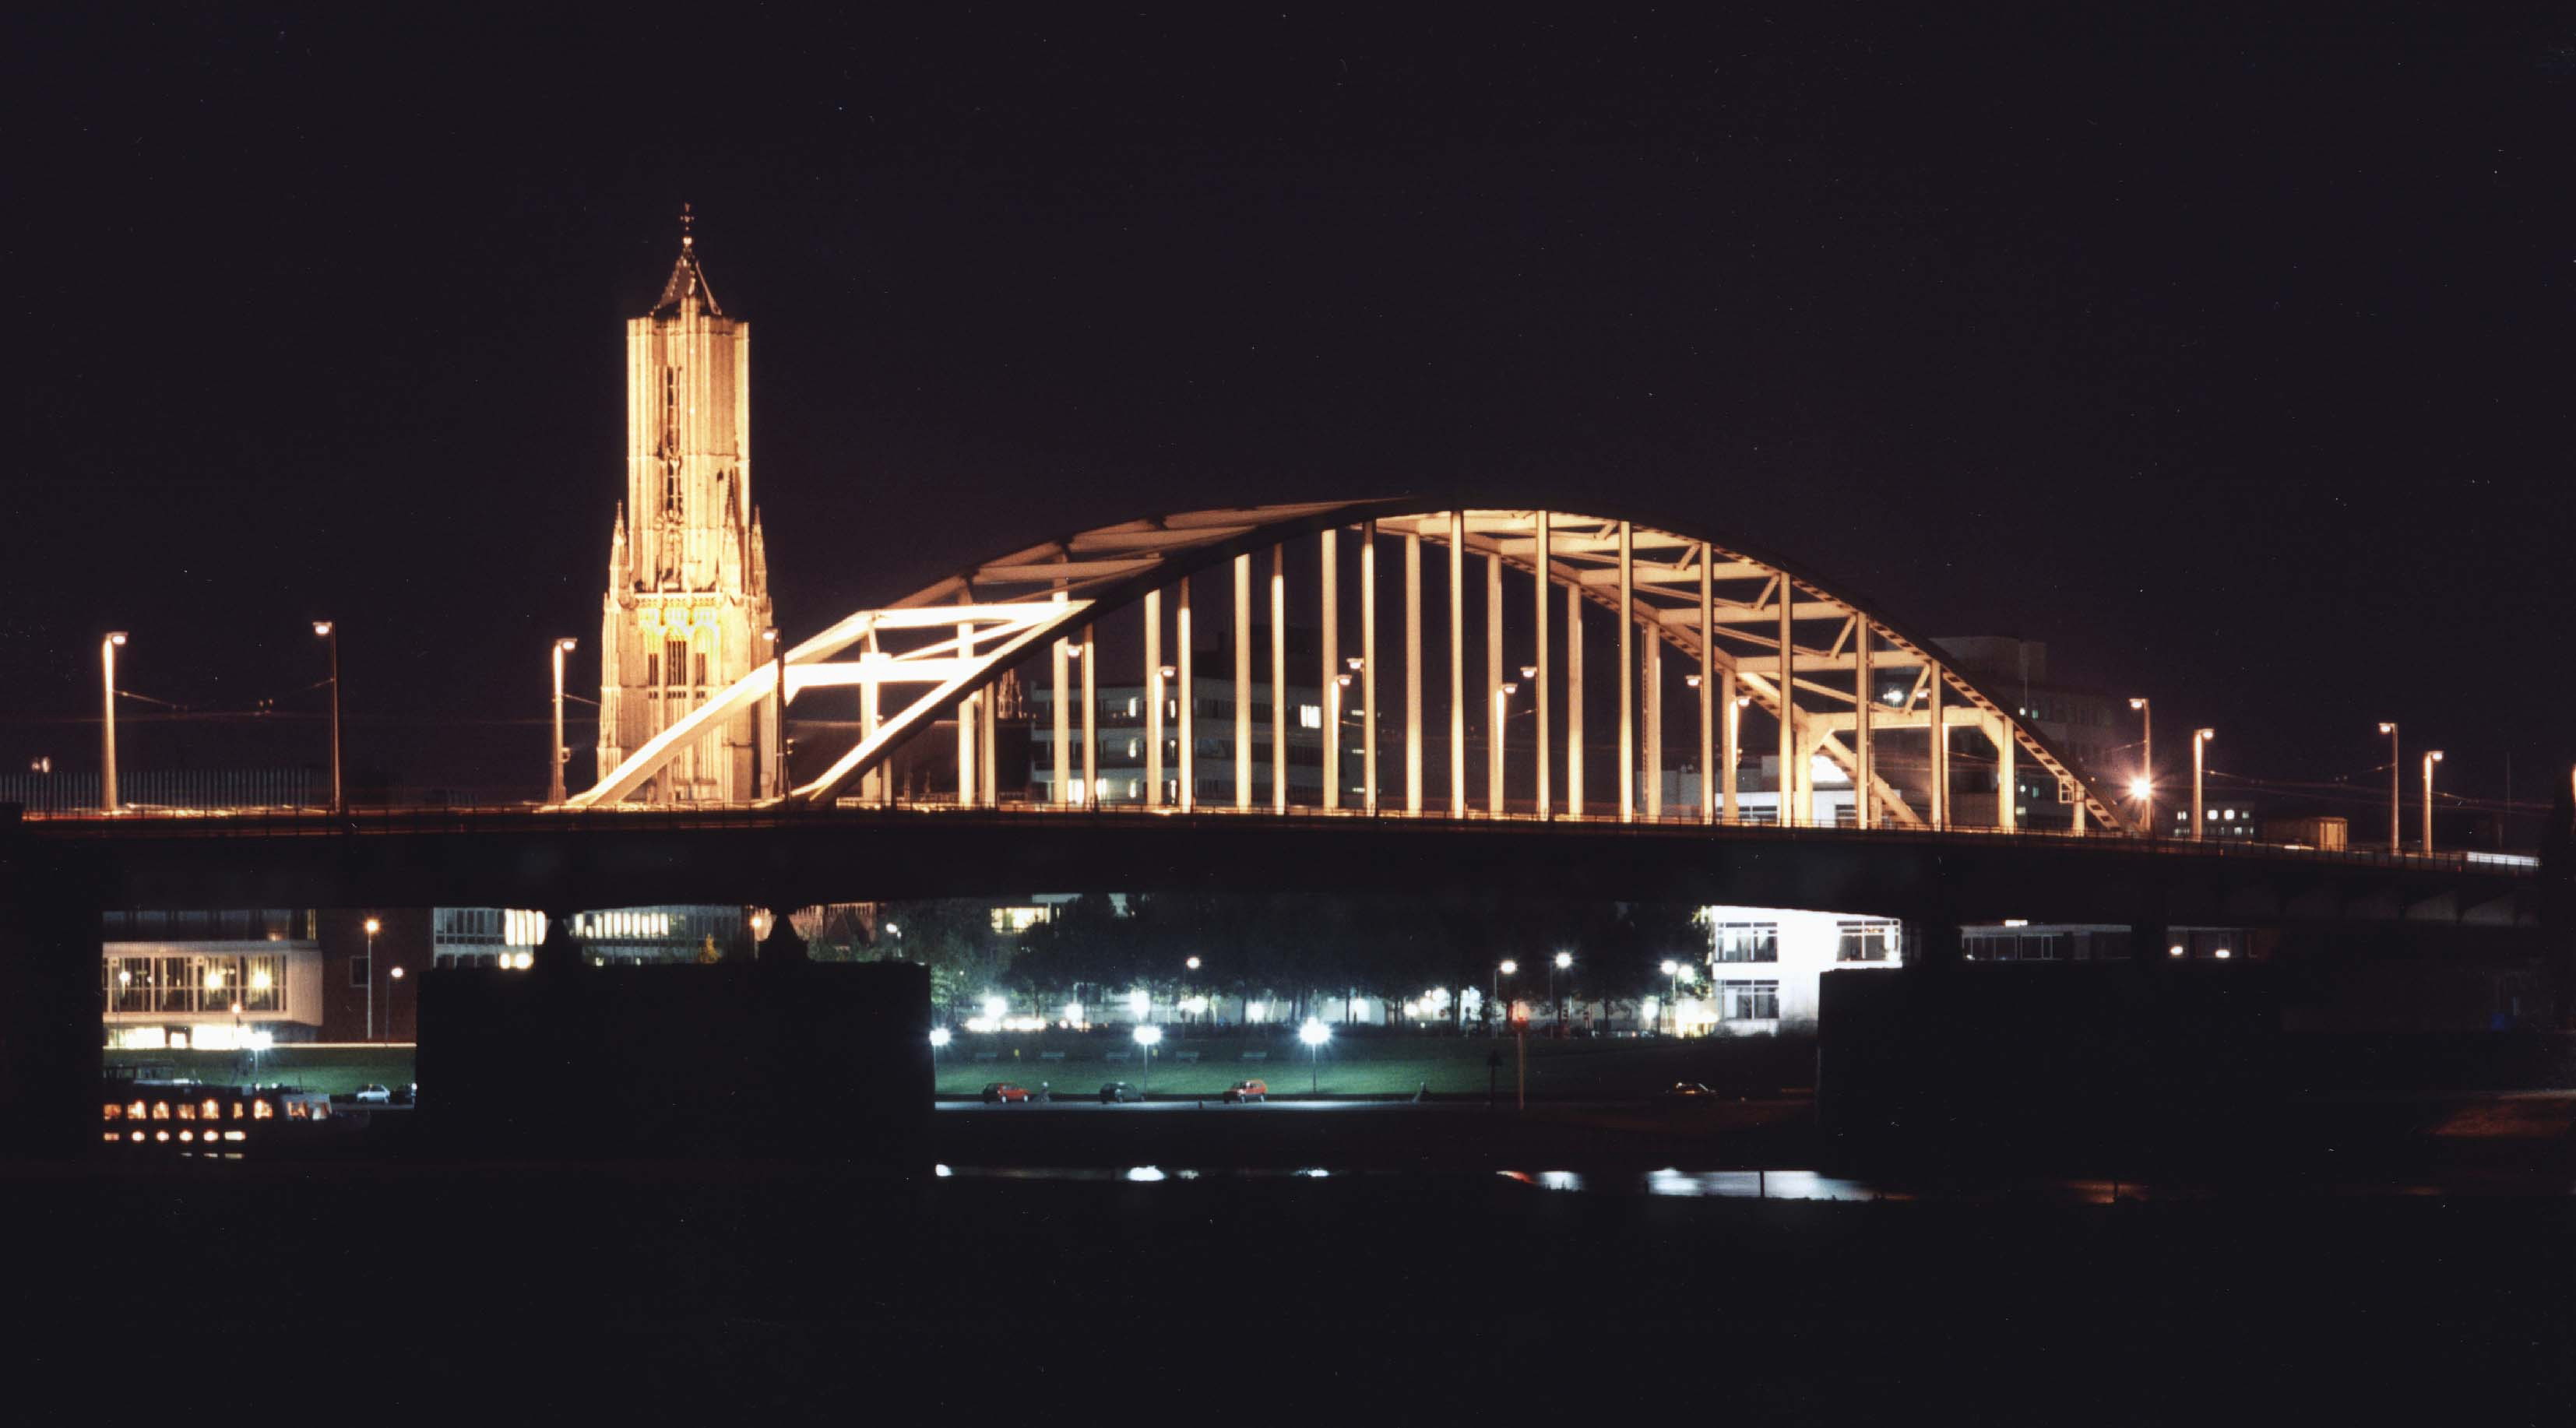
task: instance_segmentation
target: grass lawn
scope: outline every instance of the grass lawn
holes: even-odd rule
[[[1325,1046],[1310,1075],[1308,1051],[1291,1036],[1171,1037],[1156,1051],[1149,1089],[1156,1096],[1216,1096],[1238,1079],[1265,1079],[1274,1095],[1367,1095],[1409,1094],[1426,1085],[1433,1094],[1482,1094],[1488,1089],[1488,1056],[1500,1054],[1491,1082],[1506,1096],[1514,1090],[1515,1052],[1513,1040],[1399,1035],[1338,1036]],[[1646,1094],[1681,1080],[1701,1081],[1721,1090],[1770,1092],[1783,1085],[1812,1085],[1812,1050],[1803,1043],[1774,1041],[1552,1040],[1533,1038],[1527,1042],[1528,1091],[1534,1096],[1624,1098]],[[981,1036],[964,1034],[939,1054],[938,1089],[942,1094],[973,1094],[990,1081],[1047,1082],[1058,1094],[1089,1095],[1108,1079],[1147,1084],[1136,1048],[1119,1033]],[[1246,1051],[1267,1052],[1265,1062],[1242,1061]],[[1199,1052],[1196,1063],[1179,1062],[1175,1053]],[[1062,1052],[1061,1062],[1041,1059],[1047,1052]],[[1107,1058],[1118,1051],[1128,1055],[1122,1063]],[[975,1060],[978,1052],[993,1053],[992,1061]]]
[[[413,1054],[409,1047],[303,1048],[280,1046],[258,1055],[256,1072],[252,1071],[249,1054],[230,1051],[168,1050],[107,1050],[103,1056],[108,1067],[166,1066],[172,1075],[214,1084],[283,1083],[332,1094],[347,1094],[370,1082],[397,1090],[415,1080]]]

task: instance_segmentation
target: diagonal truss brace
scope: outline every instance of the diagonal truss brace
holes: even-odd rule
[[[791,800],[820,801],[877,762],[894,743],[1005,668],[1031,645],[1078,622],[1095,602],[1080,600],[899,608],[857,612],[788,651],[784,659],[788,703],[806,689],[859,686],[873,699],[875,685],[928,684],[933,686],[815,781],[792,791]],[[561,806],[576,809],[615,804],[632,795],[708,729],[776,693],[778,662],[765,661],[640,747],[596,785]],[[899,653],[868,651],[849,661],[835,658],[853,646],[900,630],[950,630],[944,637]]]

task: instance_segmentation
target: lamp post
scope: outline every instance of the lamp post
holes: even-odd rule
[[[772,795],[782,797],[786,791],[784,720],[786,693],[784,657],[785,651],[778,627],[770,626],[762,629],[759,636],[771,649],[774,669],[771,786]]]
[[[1551,1000],[1555,1003],[1556,1021],[1556,1036],[1560,1039],[1564,1037],[1565,1023],[1565,1007],[1564,1000],[1558,989],[1557,973],[1570,970],[1573,959],[1570,952],[1560,951],[1553,958],[1550,977]]]
[[[2213,728],[2200,728],[2193,732],[2193,783],[2191,817],[2191,840],[2198,841],[2203,838],[2204,829],[2203,786],[2205,763],[2205,745],[2215,737]]]
[[[1320,1049],[1332,1037],[1330,1027],[1318,1019],[1311,1017],[1300,1027],[1300,1040],[1310,1051],[1310,1095],[1319,1095],[1319,1071]]]
[[[115,714],[114,700],[116,691],[115,670],[116,650],[127,643],[127,632],[117,631],[103,637],[102,648],[104,689],[102,810],[112,815],[118,808]]]
[[[2439,750],[2430,750],[2424,756],[2422,767],[2423,797],[2422,824],[2422,853],[2428,857],[2433,854],[2433,790],[2434,766],[2443,760],[2444,754]]]
[[[564,768],[569,756],[564,740],[565,657],[578,643],[572,638],[559,638],[553,642],[551,663],[553,687],[552,722],[552,744],[547,802],[558,806],[566,799]]]
[[[1505,737],[1508,699],[1520,687],[1515,680],[1499,683],[1495,690],[1494,711],[1490,745],[1490,816],[1501,818],[1505,807],[1503,780],[1506,763]]]
[[[389,968],[388,1013],[386,1032],[387,1039],[392,1040],[391,1033],[397,1021],[395,995],[405,975],[405,969],[398,964]]]
[[[2390,800],[2389,810],[2390,828],[2389,848],[2392,855],[2401,851],[2401,752],[2399,738],[2399,725],[2395,722],[2382,722],[2378,724],[2379,733],[2389,736],[2391,751]]]
[[[932,1028],[928,1036],[933,1053],[935,1075],[940,1059],[940,1053],[951,1041],[951,1032],[946,1026]]]
[[[2130,707],[2142,715],[2142,747],[2140,773],[2131,785],[2132,793],[2141,803],[2141,826],[2149,838],[2155,835],[2151,700],[2145,697],[2134,697],[2129,700]]]
[[[1668,979],[1668,994],[1664,1009],[1670,1009],[1677,999],[1680,964],[1673,959],[1666,959],[1661,964],[1661,969]],[[1658,1032],[1662,1030],[1663,1015],[1658,1015]]]
[[[380,921],[372,916],[365,919],[364,924],[367,969],[366,986],[366,1040],[373,1041],[375,1037],[372,1009],[375,974],[372,952],[372,940],[380,929]]]
[[[1501,1006],[1505,1014],[1504,1019],[1508,1021],[1508,1004],[1502,1003],[1500,996],[1499,983],[1503,977],[1516,975],[1518,968],[1516,960],[1506,959],[1497,964],[1493,981],[1494,1003]]]
[[[327,620],[318,620],[311,623],[312,632],[327,643],[329,662],[329,683],[331,691],[329,730],[331,755],[331,809],[336,814],[344,812],[341,751],[341,689],[337,650],[336,622]]]
[[[1162,1037],[1162,1028],[1151,1023],[1137,1026],[1133,1032],[1133,1038],[1141,1051],[1143,1059],[1141,1094],[1150,1094],[1150,1076],[1154,1050]]]

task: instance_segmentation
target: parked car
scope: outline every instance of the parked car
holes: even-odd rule
[[[1257,1079],[1237,1081],[1223,1094],[1223,1101],[1230,1103],[1266,1101],[1267,1087],[1265,1081]]]
[[[362,1086],[354,1093],[353,1099],[360,1103],[391,1104],[392,1094],[388,1088],[382,1085],[370,1083]]]
[[[1657,1099],[1668,1100],[1695,1100],[1703,1098],[1715,1099],[1715,1093],[1703,1084],[1692,1082],[1678,1082],[1658,1094]]]
[[[1143,1095],[1137,1087],[1125,1081],[1112,1081],[1101,1085],[1098,1098],[1105,1104],[1142,1101]]]
[[[1015,1102],[1026,1103],[1033,1098],[1029,1089],[1014,1083],[995,1082],[986,1084],[982,1089],[981,1098],[985,1103],[1004,1104]]]

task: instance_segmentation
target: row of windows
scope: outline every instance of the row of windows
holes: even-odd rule
[[[312,940],[317,936],[315,911],[308,909],[238,909],[230,910],[117,910],[103,914],[102,929],[104,941],[253,941]]]
[[[1719,1015],[1722,1020],[1776,1020],[1779,1016],[1778,982],[1771,980],[1723,980],[1718,985]]]
[[[147,954],[110,956],[102,962],[108,1008],[113,1012],[150,1013],[230,1013],[237,1005],[243,1013],[275,1013],[285,1011],[287,959],[283,954],[243,956],[188,954]]]

